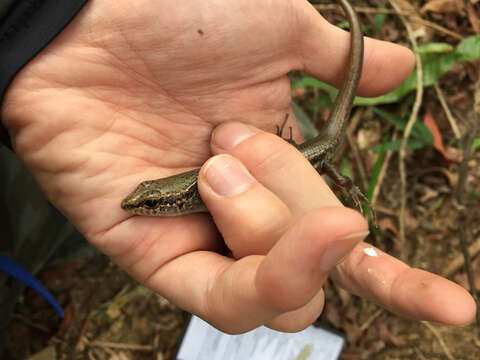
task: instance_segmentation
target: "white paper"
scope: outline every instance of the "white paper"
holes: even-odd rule
[[[241,335],[229,335],[219,331],[196,316],[192,317],[177,355],[177,360],[334,360],[338,359],[343,347],[345,340],[342,336],[324,329],[311,326],[303,331],[296,333],[284,333],[261,327]]]

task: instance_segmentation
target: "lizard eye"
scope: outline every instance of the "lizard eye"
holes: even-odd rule
[[[157,207],[159,203],[157,200],[146,200],[143,204],[146,208],[153,209]]]

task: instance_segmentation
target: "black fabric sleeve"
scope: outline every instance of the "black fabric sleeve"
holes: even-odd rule
[[[5,18],[9,11],[12,6],[17,0],[2,0],[0,3],[0,24],[1,24],[3,19]]]
[[[8,0],[9,6],[4,8],[3,19],[0,19],[0,107],[6,91],[14,76],[60,32],[61,32],[81,9],[88,0],[18,0],[14,1]],[[10,146],[10,141],[6,129],[2,127],[0,122],[0,141]]]

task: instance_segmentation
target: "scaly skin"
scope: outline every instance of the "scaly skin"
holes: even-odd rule
[[[363,37],[359,20],[348,0],[338,0],[345,12],[350,25],[351,35],[349,60],[345,76],[329,118],[317,137],[298,145],[294,144],[298,149],[320,173],[326,173],[334,183],[349,192],[357,206],[361,206],[361,200],[367,201],[358,188],[352,183],[350,179],[340,174],[330,162],[337,150],[343,139],[361,74],[363,61]],[[121,207],[132,214],[154,216],[176,216],[199,212],[208,212],[207,208],[203,202],[198,191],[197,185],[199,169],[189,171],[165,178],[142,182],[137,188],[122,201]]]

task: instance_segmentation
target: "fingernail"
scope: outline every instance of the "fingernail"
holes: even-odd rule
[[[217,128],[212,135],[212,143],[220,148],[225,150],[229,150],[233,148],[243,141],[257,133],[254,128],[245,124],[236,122],[224,125]]]
[[[205,172],[205,178],[212,189],[220,196],[232,196],[244,192],[254,181],[254,179],[240,161],[228,155],[219,155],[212,158],[207,162]]]
[[[325,250],[320,260],[320,266],[323,271],[329,271],[344,260],[348,254],[352,251],[355,246],[364,239],[369,233],[369,231],[361,232],[349,235],[331,243]]]

